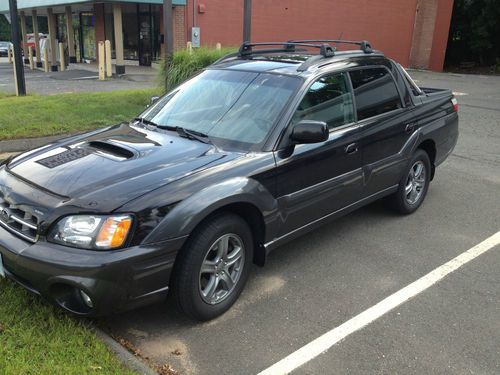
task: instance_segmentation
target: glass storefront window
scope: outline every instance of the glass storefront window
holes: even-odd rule
[[[122,21],[123,25],[124,47],[124,59],[139,60],[139,29],[137,13],[137,4],[122,4]]]
[[[80,14],[82,35],[83,53],[83,59],[92,60],[96,60],[96,48],[95,25],[95,18],[94,14],[89,12],[85,12]]]

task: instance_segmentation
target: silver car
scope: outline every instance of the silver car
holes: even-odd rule
[[[8,54],[8,48],[12,46],[12,43],[10,42],[4,41],[0,41],[0,56],[7,56]]]

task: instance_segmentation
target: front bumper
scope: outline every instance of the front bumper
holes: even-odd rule
[[[15,281],[33,293],[37,294],[75,314],[86,316],[101,316],[134,308],[151,303],[165,297],[168,290],[169,281],[176,254],[184,243],[185,237],[173,239],[159,243],[138,246],[112,251],[96,251],[77,249],[59,245],[40,240],[34,244],[26,242],[0,227],[0,249],[6,276]],[[80,289],[91,297],[93,308],[88,307],[81,296]]]

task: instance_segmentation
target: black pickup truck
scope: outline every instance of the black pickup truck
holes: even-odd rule
[[[420,89],[400,65],[373,50],[368,42],[312,41],[243,44],[238,53],[226,56],[153,103],[140,116],[129,122],[68,138],[12,158],[0,166],[0,274],[75,314],[97,316],[120,311],[164,299],[170,289],[184,313],[202,321],[222,314],[236,301],[246,282],[252,262],[262,266],[269,251],[329,221],[383,197],[400,213],[411,214],[422,204],[437,168],[453,150],[458,138],[457,103],[450,90]],[[332,44],[357,44],[358,50],[337,51]]]

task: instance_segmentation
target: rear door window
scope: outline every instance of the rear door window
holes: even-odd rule
[[[353,87],[356,104],[358,121],[392,111],[403,107],[400,96],[393,78],[387,69],[382,68],[369,68],[356,70],[349,72]]]

